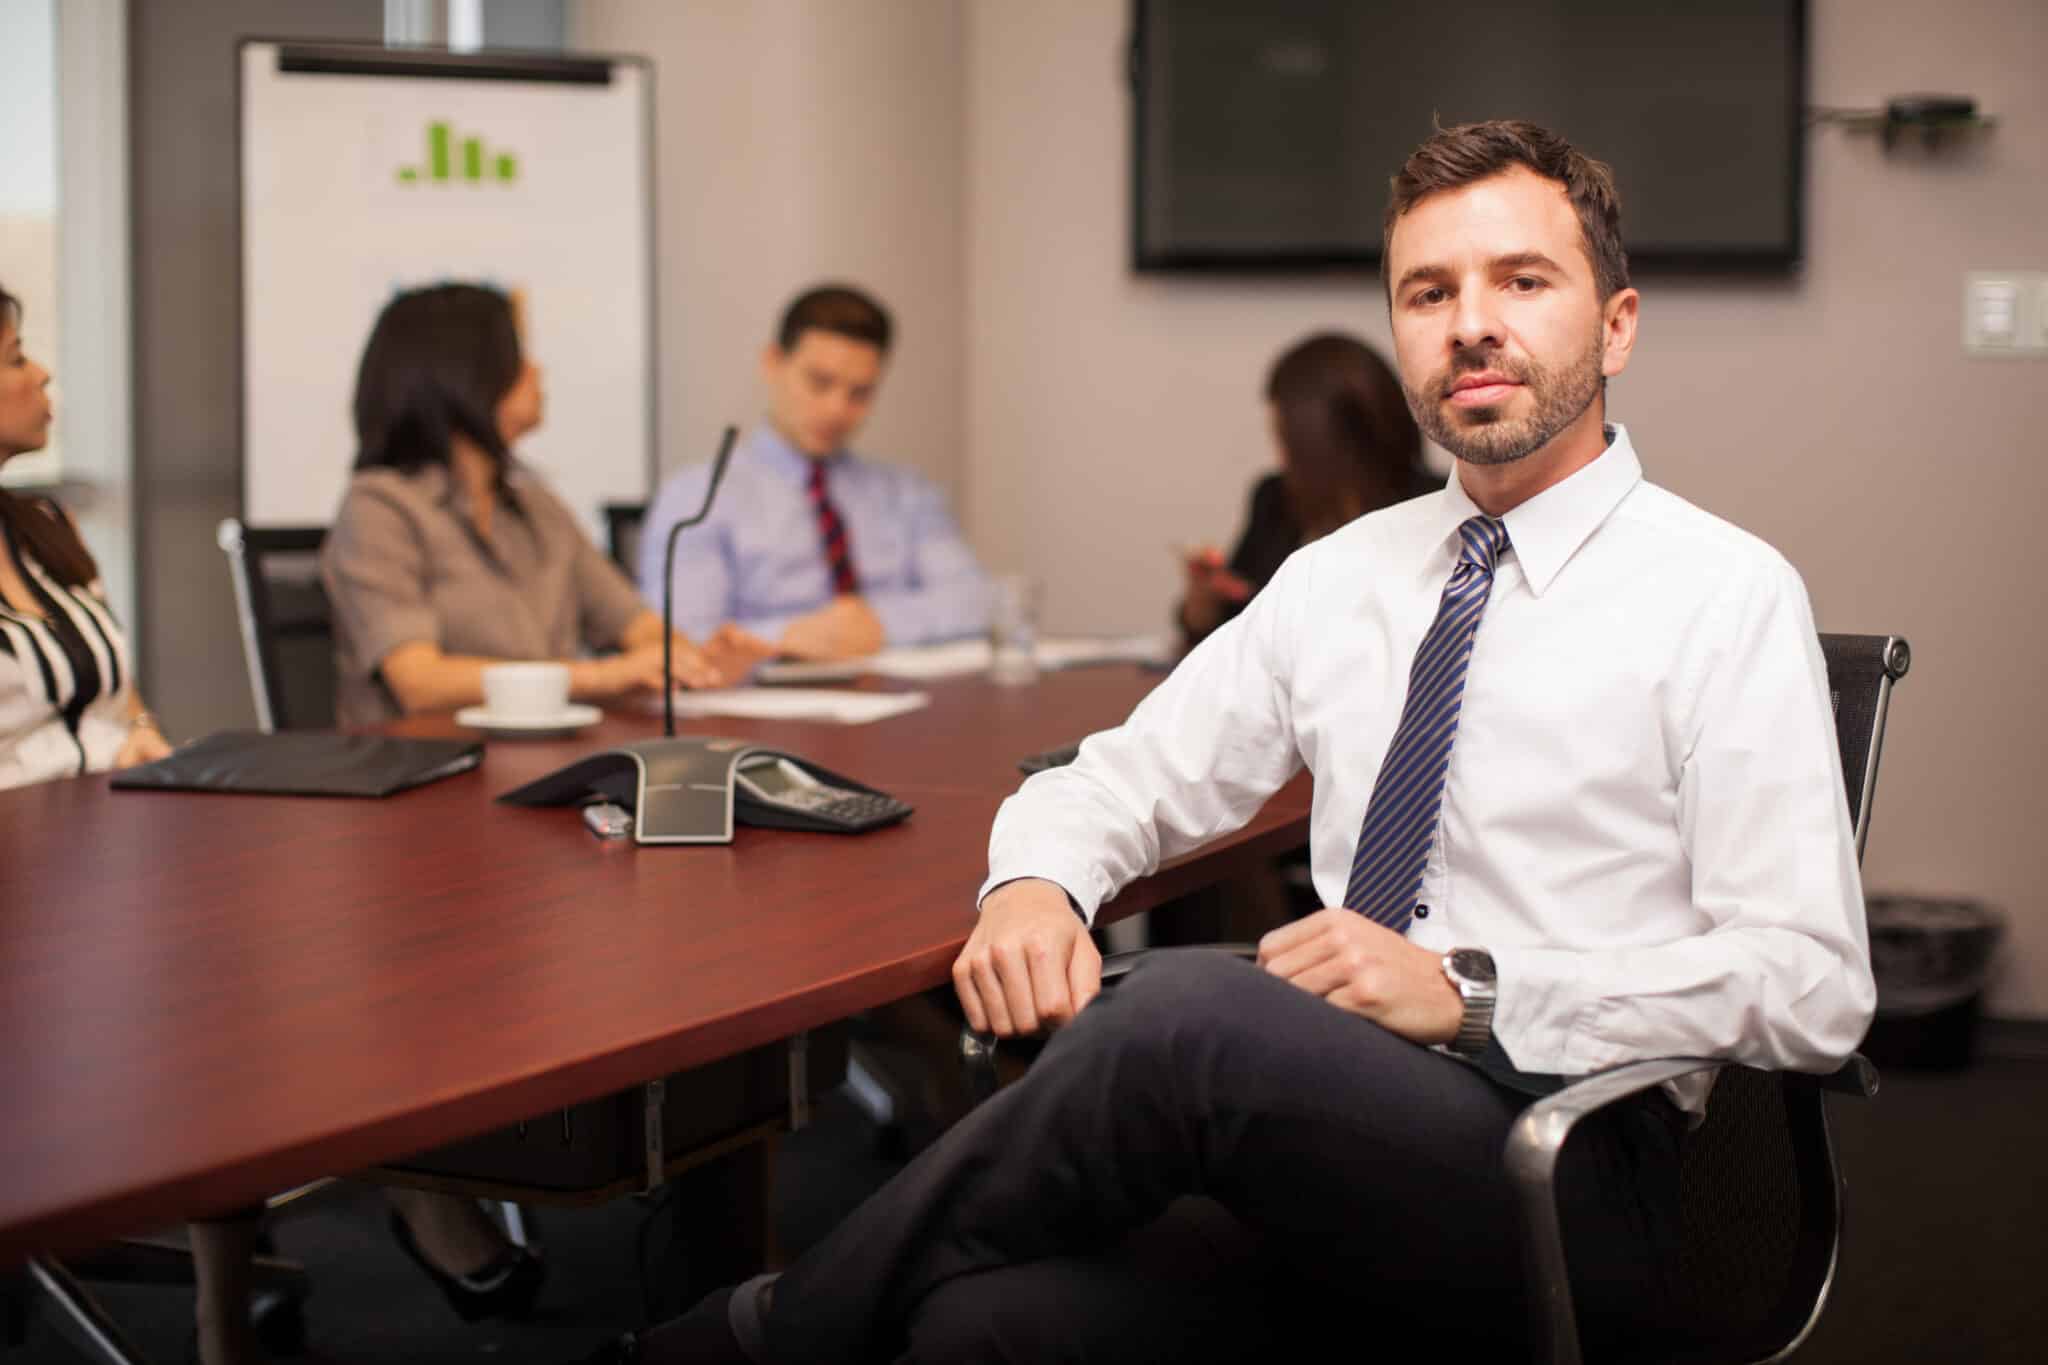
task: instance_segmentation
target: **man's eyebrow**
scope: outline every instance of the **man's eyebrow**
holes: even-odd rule
[[[1422,265],[1411,268],[1403,274],[1392,291],[1397,295],[1403,292],[1412,284],[1419,282],[1448,283],[1453,277],[1449,268],[1441,265]]]
[[[1490,268],[1496,273],[1508,270],[1527,268],[1547,269],[1561,275],[1567,273],[1559,263],[1541,252],[1526,251],[1495,257],[1489,263]]]

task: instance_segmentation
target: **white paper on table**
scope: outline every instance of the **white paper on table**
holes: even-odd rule
[[[864,724],[921,709],[929,704],[929,695],[921,692],[881,693],[831,689],[745,687],[737,688],[676,692],[673,705],[677,715],[693,717],[723,716],[753,719],[820,720],[843,724]],[[652,706],[658,712],[661,703],[657,697]]]
[[[1095,664],[1122,662],[1145,663],[1162,662],[1172,657],[1172,643],[1156,633],[1121,637],[1053,637],[1039,640],[1035,652],[1039,666],[1044,669],[1058,669]]]
[[[993,651],[987,639],[968,639],[940,644],[891,648],[861,658],[820,662],[780,662],[763,665],[755,676],[767,683],[838,681],[868,675],[911,681],[925,681],[988,672]],[[1040,668],[1050,670],[1101,663],[1158,661],[1170,656],[1170,644],[1156,634],[1121,637],[1052,637],[1039,640],[1035,652]]]

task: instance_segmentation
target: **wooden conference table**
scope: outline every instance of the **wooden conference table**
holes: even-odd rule
[[[1158,677],[1121,664],[1049,674],[1034,687],[1000,688],[978,679],[928,684],[930,708],[865,726],[716,719],[684,723],[688,732],[733,734],[790,749],[915,804],[908,823],[854,837],[741,828],[730,847],[645,847],[593,839],[573,810],[505,808],[490,799],[604,744],[658,733],[657,719],[620,712],[573,739],[491,743],[479,770],[378,802],[112,791],[100,776],[0,792],[0,1266],[258,1200],[312,1178],[357,1170],[740,1052],[940,984],[970,930],[992,816],[1019,781],[1015,760],[1118,722]],[[1105,923],[1228,875],[1306,839],[1309,784],[1298,777],[1247,828],[1135,885],[1105,911]],[[408,734],[464,734],[447,718],[418,718],[395,727]]]

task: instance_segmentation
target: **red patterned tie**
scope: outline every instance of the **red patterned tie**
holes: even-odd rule
[[[822,547],[832,578],[835,593],[843,595],[857,593],[858,585],[851,559],[850,544],[846,527],[826,488],[826,469],[824,461],[813,461],[810,473],[807,490],[816,518]]]

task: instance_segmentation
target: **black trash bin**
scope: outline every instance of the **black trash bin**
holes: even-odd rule
[[[1877,994],[1876,1014],[1861,1051],[1880,1067],[1957,1069],[1971,1061],[1982,993],[2005,925],[2003,914],[1981,901],[1883,894],[1867,899],[1867,917]]]

